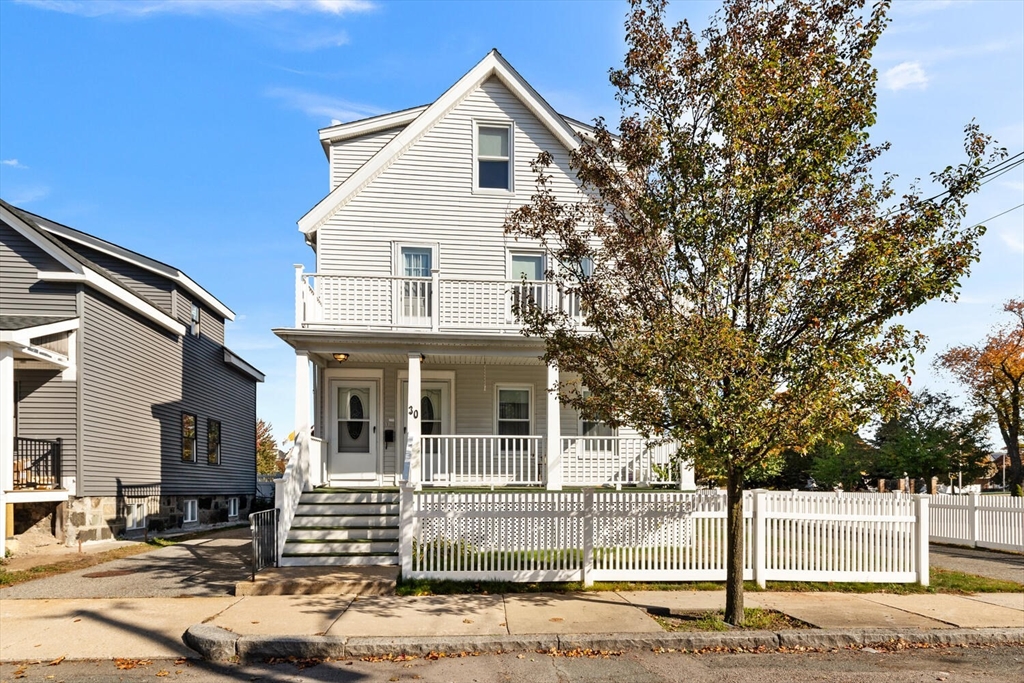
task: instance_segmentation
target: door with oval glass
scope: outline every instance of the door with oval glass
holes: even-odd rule
[[[421,386],[420,414],[421,434],[427,436],[451,434],[450,384],[446,381],[422,381]],[[439,445],[427,439],[422,450],[422,474],[429,481],[438,480],[438,474],[447,474],[447,466],[439,456]],[[402,447],[399,452],[400,459],[404,457],[407,432],[405,411],[399,411],[401,422]],[[408,381],[404,379],[401,382],[401,405],[408,405]]]
[[[328,475],[331,480],[375,480],[377,476],[377,382],[339,380],[331,382],[331,432],[328,462]]]

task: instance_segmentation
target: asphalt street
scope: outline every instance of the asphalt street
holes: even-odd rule
[[[590,656],[556,656],[536,652],[434,659],[417,658],[400,661],[345,660],[324,662],[286,662],[245,665],[219,665],[192,660],[140,660],[62,662],[52,666],[46,662],[24,665],[0,664],[0,680],[33,683],[95,683],[113,681],[208,681],[212,683],[235,681],[341,683],[376,683],[403,681],[426,683],[525,683],[665,683],[670,682],[705,683],[776,683],[796,681],[832,682],[913,683],[936,681],[983,683],[1020,683],[1024,664],[1024,646],[910,649],[886,651],[841,649],[827,652],[700,654],[640,651]]]

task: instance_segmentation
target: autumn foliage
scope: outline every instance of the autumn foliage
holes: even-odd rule
[[[1021,488],[1024,483],[1024,471],[1021,460],[1021,407],[1024,378],[1024,300],[1009,300],[1002,309],[1012,316],[1011,322],[992,331],[984,341],[978,344],[952,347],[939,357],[937,364],[948,371],[968,389],[974,402],[994,415],[1010,461],[1008,484],[1015,495],[1021,495]]]

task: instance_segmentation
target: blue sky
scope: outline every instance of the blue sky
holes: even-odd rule
[[[64,2],[60,0],[0,0],[0,195],[9,202],[177,266],[231,307],[239,317],[228,328],[228,345],[269,375],[259,390],[259,415],[273,422],[279,438],[291,431],[294,363],[289,348],[269,331],[293,322],[293,262],[312,267],[313,260],[295,222],[328,191],[328,168],[317,137],[318,127],[431,102],[495,46],[558,111],[581,120],[618,115],[606,74],[623,57],[622,26],[627,6],[621,2],[372,2],[357,0],[230,2],[206,0]],[[872,137],[894,145],[882,165],[908,181],[962,160],[962,127],[974,117],[1013,154],[1024,149],[1024,1],[959,2],[897,2],[874,59],[879,72],[879,120]],[[1024,295],[1024,210],[1019,208],[989,222],[982,255],[956,304],[935,302],[914,313],[906,323],[930,336],[929,353],[919,360],[915,387],[952,388],[929,364],[934,353],[949,345],[977,340],[998,320],[1001,301]],[[966,220],[971,225],[1024,203],[1024,170],[1019,168],[987,184],[971,204]],[[718,3],[676,2],[669,14],[701,28]]]

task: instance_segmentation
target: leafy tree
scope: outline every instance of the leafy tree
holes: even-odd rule
[[[257,473],[262,474],[275,474],[279,472],[278,463],[278,448],[273,436],[272,425],[259,418],[256,425],[257,457]]]
[[[1010,300],[1002,308],[1013,317],[1011,322],[992,331],[983,343],[950,348],[936,360],[938,366],[948,371],[967,387],[975,404],[994,415],[1010,461],[1009,484],[1014,495],[1021,496],[1021,488],[1024,483],[1024,471],[1021,460],[1021,406],[1024,389],[1024,300]]]
[[[948,395],[925,390],[915,395],[907,408],[900,416],[891,418],[879,427],[874,440],[879,450],[883,466],[892,477],[900,477],[905,471],[910,477],[929,480],[935,475],[945,482],[949,475],[961,472],[968,483],[985,474],[987,470],[991,448],[986,435],[989,421],[986,415],[979,413],[970,414],[954,404]]]
[[[591,417],[679,440],[700,470],[726,477],[728,494],[728,569],[726,619],[736,625],[743,621],[743,545],[742,493],[746,476],[787,449],[807,450],[825,434],[855,430],[873,411],[893,409],[908,393],[899,380],[877,369],[884,364],[909,367],[923,339],[890,321],[933,298],[951,295],[977,255],[981,227],[960,228],[966,201],[985,169],[992,141],[973,124],[965,127],[967,162],[932,175],[945,192],[927,200],[915,185],[897,199],[891,174],[876,182],[871,175],[887,145],[871,146],[867,130],[875,123],[875,72],[869,57],[886,23],[887,2],[865,13],[863,0],[728,0],[699,37],[686,22],[666,27],[664,0],[634,0],[626,22],[627,53],[622,67],[610,73],[623,112],[616,135],[600,119],[569,160],[582,185],[576,201],[559,202],[549,169],[554,157],[544,152],[534,163],[538,183],[531,202],[507,216],[507,234],[539,241],[550,254],[549,279],[580,305],[586,329],[579,328],[570,309],[534,306],[526,299],[516,309],[525,333],[546,338],[545,360],[580,381],[564,381],[559,388],[562,400]]]
[[[834,438],[821,440],[812,448],[810,474],[820,488],[830,488],[840,486],[847,491],[852,491],[863,487],[865,477],[870,477],[877,471],[878,451],[855,433],[845,433]]]

